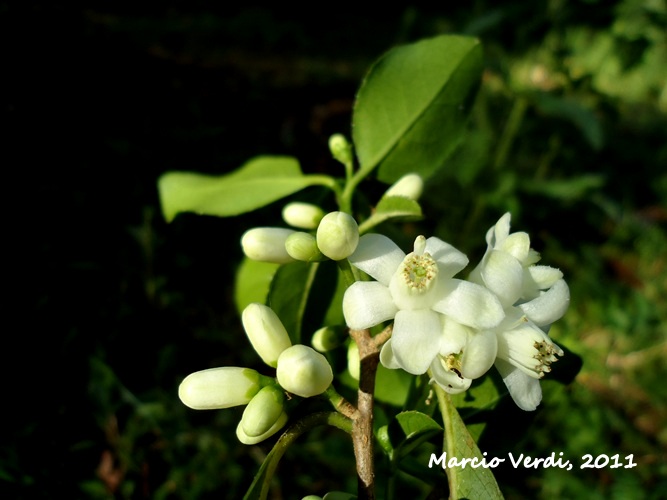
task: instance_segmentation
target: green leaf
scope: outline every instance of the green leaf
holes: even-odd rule
[[[434,436],[442,432],[442,427],[429,416],[417,411],[407,411],[398,414],[395,419],[398,424],[398,428],[391,426],[389,430],[392,442],[397,444],[393,445],[394,451],[392,458],[395,461],[410,454],[414,449],[424,442],[430,439]]]
[[[375,396],[376,400],[399,407],[403,406],[409,392],[413,376],[402,370],[388,369],[380,364],[376,373]]]
[[[251,303],[260,303],[264,304],[268,295],[271,282],[280,265],[275,263],[262,262],[244,258],[236,274],[234,296],[236,307],[240,314]]]
[[[281,320],[287,331],[293,344],[301,343],[301,331],[309,294],[312,288],[319,263],[294,262],[280,267],[272,280],[267,300],[267,304],[271,307]]]
[[[605,180],[604,176],[596,174],[585,174],[569,179],[556,179],[534,180],[521,183],[520,188],[525,192],[542,195],[562,201],[569,202],[587,198],[591,192],[600,188],[605,184]]]
[[[392,49],[376,62],[363,82],[358,94],[353,116],[353,139],[361,167],[360,174],[365,175],[379,165],[378,179],[390,183],[407,173],[414,172],[427,177],[441,167],[461,139],[470,105],[478,87],[483,65],[481,45],[477,39],[463,36],[445,35]]]
[[[443,448],[447,461],[454,457],[460,462],[463,458],[476,458],[481,463],[483,457],[475,441],[468,431],[456,408],[452,402],[449,395],[436,385],[435,389],[437,393],[445,429],[445,439]],[[482,467],[472,468],[469,463],[466,467],[451,467],[447,466],[446,471],[450,489],[450,498],[469,498],[502,499],[503,497],[491,469]]]
[[[484,413],[494,408],[500,400],[502,396],[499,391],[491,376],[487,375],[480,382],[478,378],[469,389],[463,393],[454,395],[450,395],[451,400],[458,410],[460,415],[466,422],[468,430],[473,438],[477,441],[481,435],[486,425],[486,418],[482,419]]]
[[[250,160],[234,172],[220,176],[213,176],[189,172],[169,172],[161,176],[157,182],[163,215],[168,222],[172,221],[177,214],[183,212],[193,212],[198,214],[224,217],[238,215],[261,207],[312,185],[331,185],[332,181],[328,176],[311,175],[307,176],[302,173],[298,161],[293,157],[270,156],[261,156]]]
[[[382,198],[376,207],[374,213],[365,221],[361,225],[359,229],[361,234],[387,220],[398,218],[415,220],[422,217],[422,211],[418,202],[409,198],[398,196],[391,196]]]

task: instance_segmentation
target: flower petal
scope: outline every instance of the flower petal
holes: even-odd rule
[[[485,286],[497,296],[504,308],[513,305],[521,296],[523,288],[523,269],[519,261],[513,256],[506,252],[498,250],[491,250],[484,258],[481,270],[481,278]]]
[[[383,346],[380,353],[380,361],[385,368],[392,369],[397,369],[401,368],[401,367],[396,360],[391,345],[391,338]]]
[[[529,319],[539,326],[549,325],[563,316],[568,307],[570,298],[569,289],[564,280],[560,279],[547,291],[543,293],[538,297],[528,302],[518,305]]]
[[[498,348],[498,341],[495,333],[489,330],[470,333],[468,341],[463,351],[461,366],[461,372],[464,377],[472,379],[478,378],[485,374],[493,365],[495,360]]]
[[[493,228],[490,228],[494,231],[487,232],[487,243],[491,246],[498,248],[502,243],[508,236],[510,227],[511,213],[507,212],[500,218]]]
[[[524,290],[545,290],[553,286],[558,280],[563,278],[563,273],[558,269],[549,266],[541,265],[535,265],[527,268],[527,272],[524,277]]]
[[[431,308],[448,316],[462,324],[483,330],[495,327],[504,317],[503,309],[497,297],[487,289],[479,285],[462,280],[452,279],[450,280],[442,280],[444,298],[435,303]]]
[[[451,394],[457,394],[465,391],[470,387],[472,380],[468,378],[464,378],[452,371],[446,369],[440,359],[441,358],[436,358],[430,367],[432,376],[434,381],[447,392]]]
[[[466,255],[451,245],[435,237],[431,237],[426,240],[426,245],[425,249],[438,264],[440,276],[442,278],[450,278],[465,268],[469,261]]]
[[[353,329],[362,329],[369,328],[394,317],[397,311],[391,296],[387,287],[378,282],[354,282],[345,292],[343,300],[343,311],[346,322],[349,327]]]
[[[508,389],[511,396],[518,407],[525,411],[534,411],[542,400],[542,393],[539,381],[527,375],[517,368],[506,362],[500,359],[496,359],[495,365]]]
[[[511,234],[504,240],[500,246],[501,249],[514,257],[522,263],[528,258],[530,249],[530,240],[529,235],[525,232],[516,232]]]
[[[397,313],[395,318],[392,336],[392,350],[397,364],[406,371],[412,374],[417,375],[425,373],[439,351],[439,346],[442,336],[442,326],[439,315],[433,311],[426,309],[421,310],[404,310]]]
[[[405,253],[389,238],[383,235],[377,234],[367,234],[361,237],[354,253],[349,256],[349,261],[356,267],[360,269],[387,287],[391,279],[405,257]]]

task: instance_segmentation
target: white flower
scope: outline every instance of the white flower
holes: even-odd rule
[[[498,352],[495,365],[502,377],[515,403],[522,409],[528,411],[535,410],[541,400],[542,395],[539,379],[551,370],[550,365],[557,360],[556,355],[560,356],[564,354],[561,348],[554,344],[547,334],[525,316],[520,308],[515,307],[507,310],[506,319],[495,329],[498,341]]]
[[[515,403],[524,410],[533,411],[539,405],[542,395],[539,379],[550,370],[550,364],[557,361],[556,355],[562,356],[563,352],[545,333],[553,322],[563,316],[569,304],[569,289],[563,278],[562,271],[548,266],[534,265],[540,258],[538,253],[531,249],[529,236],[523,232],[509,233],[511,214],[505,213],[487,233],[486,238],[488,246],[483,259],[471,274],[470,279],[485,286],[497,295],[505,310],[505,318],[494,330],[498,343],[497,359],[494,364],[500,373]]]
[[[526,232],[509,233],[511,214],[506,212],[487,233],[486,240],[488,245],[485,255],[470,276],[470,280],[486,287],[496,295],[504,307],[513,306],[520,302],[525,303],[520,306],[528,317],[540,326],[551,323],[563,315],[569,302],[569,292],[561,271],[548,266],[534,265],[540,258],[539,254],[530,247],[530,238]]]
[[[394,242],[382,235],[369,234],[361,237],[357,249],[349,258],[351,263],[377,280],[373,282],[356,282],[346,290],[343,301],[343,310],[348,326],[353,329],[364,329],[394,318],[394,325],[391,341],[383,347],[385,361],[393,367],[399,367],[412,374],[424,374],[441,352],[452,353],[448,347],[450,330],[448,326],[457,323],[478,330],[487,330],[497,325],[504,317],[503,309],[496,296],[480,285],[451,278],[468,264],[467,257],[452,246],[435,237],[427,239],[421,236],[415,240],[414,251],[406,256]]]

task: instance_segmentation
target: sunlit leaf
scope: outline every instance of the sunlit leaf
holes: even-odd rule
[[[234,172],[220,176],[213,176],[189,172],[169,172],[161,176],[158,182],[158,186],[163,215],[169,223],[180,212],[193,212],[199,214],[225,217],[241,214],[261,207],[298,191],[310,185],[327,184],[327,178],[323,176],[307,176],[302,173],[298,161],[293,157],[270,156],[261,156],[250,160]]]
[[[414,220],[422,217],[422,211],[419,203],[414,200],[405,197],[397,196],[389,196],[381,199],[370,218],[362,223],[359,230],[362,232],[390,219],[409,219]]]
[[[476,458],[481,464],[483,457],[474,439],[470,434],[448,394],[436,387],[445,429],[445,439],[443,449],[449,461],[453,456],[459,461],[464,458]],[[446,471],[449,483],[451,498],[469,498],[502,499],[503,497],[491,469],[482,467],[451,467],[447,466]]]
[[[427,177],[441,167],[461,139],[469,107],[476,92],[482,69],[482,52],[479,40],[464,36],[444,35],[393,49],[376,62],[363,82],[358,94],[353,117],[353,138],[362,173],[368,173],[379,165],[378,179],[387,182],[393,182],[406,173],[415,172]]]

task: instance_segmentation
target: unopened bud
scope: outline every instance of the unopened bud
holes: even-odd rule
[[[276,423],[284,411],[284,392],[279,388],[274,385],[264,387],[253,397],[244,410],[241,421],[241,427],[245,435],[251,438],[254,438],[264,434]]]
[[[241,240],[241,244],[245,255],[249,258],[253,260],[283,264],[295,261],[287,252],[285,248],[285,241],[294,231],[286,228],[270,227],[259,227],[248,230],[244,233]]]
[[[388,189],[383,196],[384,197],[394,196],[405,197],[416,201],[421,195],[423,191],[423,179],[417,174],[411,173],[403,176]]]
[[[333,373],[330,365],[324,356],[307,346],[298,344],[287,349],[278,358],[277,377],[278,383],[287,391],[302,397],[311,397],[323,393],[329,386],[333,380]]]
[[[333,134],[329,140],[329,148],[334,158],[341,163],[345,165],[351,165],[353,160],[352,147],[346,138],[341,134]]]
[[[312,234],[303,232],[295,232],[288,237],[285,243],[285,247],[288,254],[295,260],[307,262],[313,262],[325,260],[327,259],[318,248],[316,238]]]
[[[249,445],[253,445],[263,441],[277,432],[287,423],[288,419],[287,413],[283,412],[267,432],[255,437],[249,436],[245,433],[242,426],[242,422],[239,422],[236,431],[237,438],[244,444]]]
[[[328,326],[318,329],[313,335],[311,341],[312,346],[319,352],[327,352],[334,349],[339,346],[340,346],[347,336],[347,328],[340,326]]]
[[[283,351],[291,346],[291,342],[288,334],[281,321],[272,309],[262,304],[256,303],[252,303],[244,309],[242,316],[242,323],[249,339],[254,349],[265,363],[270,366],[276,368],[279,357]]]
[[[239,367],[221,367],[196,372],[187,376],[179,386],[179,397],[184,404],[190,408],[199,410],[208,409],[219,409],[248,404],[251,400],[261,389],[259,373],[252,369]]]
[[[319,206],[308,203],[298,202],[293,202],[288,204],[283,208],[282,215],[284,221],[291,226],[303,229],[315,229],[325,214],[323,210]]]
[[[348,370],[353,378],[358,381],[360,380],[360,356],[357,344],[353,341],[351,341],[348,347],[347,359],[348,361]]]
[[[324,217],[320,223],[317,230],[317,244],[321,252],[326,256],[333,260],[341,260],[347,258],[355,251],[359,241],[359,232],[357,223],[352,216],[344,212],[331,212]]]

